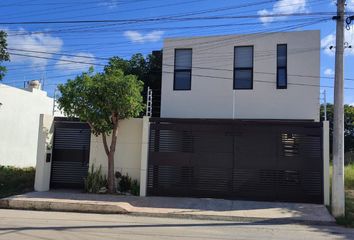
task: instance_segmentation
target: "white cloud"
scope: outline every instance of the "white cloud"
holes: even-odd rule
[[[354,107],[354,102],[352,103],[349,104],[349,105]]]
[[[334,34],[330,34],[325,37],[321,39],[321,48],[323,48],[325,53],[331,56],[334,56],[335,50],[334,52],[334,48],[330,49],[331,46],[335,46],[335,39],[336,39]]]
[[[110,8],[108,9],[113,9],[117,7],[119,3],[118,0],[104,0],[98,4],[101,6],[104,6]]]
[[[352,11],[354,11],[354,0],[347,0],[347,10]]]
[[[163,31],[152,31],[148,33],[144,34],[141,33],[137,31],[126,31],[122,34],[127,38],[129,39],[133,42],[138,43],[150,42],[154,42],[159,41],[164,33]]]
[[[11,62],[20,63],[26,63],[31,64],[35,68],[44,69],[47,64],[49,60],[44,58],[49,58],[53,57],[53,54],[40,53],[43,52],[56,53],[60,51],[63,44],[61,38],[51,36],[50,34],[45,34],[41,33],[33,34],[21,29],[14,31],[4,30],[8,32],[8,46],[10,53]],[[17,54],[27,55],[36,56],[34,57],[23,56],[11,54],[11,52]],[[19,50],[13,50],[17,48]]]
[[[324,50],[324,51],[327,55],[334,56],[335,54],[335,48],[330,49],[331,45],[332,46],[334,47],[336,44],[336,39],[335,32],[324,37],[321,41],[321,46]],[[345,30],[345,42],[346,42],[353,47],[351,48],[346,48],[345,50],[345,54],[354,56],[354,33],[353,29],[350,30]]]
[[[265,15],[278,14],[286,14],[303,13],[308,11],[307,4],[307,0],[279,0],[273,5],[272,10],[270,10],[264,9],[257,12],[260,17],[260,21],[266,24],[271,22],[274,21],[274,17],[265,17]]]
[[[327,76],[333,76],[334,74],[334,73],[333,69],[329,68],[326,68],[324,71],[324,75]]]
[[[89,53],[82,52],[78,53],[74,56],[62,56],[58,62],[56,64],[56,68],[63,71],[68,72],[80,72],[87,71],[91,65],[95,64],[96,61],[94,55],[90,53]],[[85,63],[90,63],[88,64]]]

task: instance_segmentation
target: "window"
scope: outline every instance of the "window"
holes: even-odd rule
[[[175,59],[174,80],[174,90],[191,90],[191,81],[192,59],[192,49],[175,49]]]
[[[287,87],[287,45],[285,44],[281,44],[277,45],[277,88],[280,89],[286,89]]]
[[[253,46],[244,46],[240,47],[235,47],[234,56],[234,89],[253,89]]]

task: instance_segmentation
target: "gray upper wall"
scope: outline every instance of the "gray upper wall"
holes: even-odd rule
[[[261,34],[219,36],[165,39],[163,50],[163,62],[161,108],[161,117],[186,118],[218,118],[229,119],[233,118],[233,106],[235,111],[235,118],[242,119],[300,119],[319,120],[320,68],[320,31],[299,31],[297,32],[285,32]],[[246,46],[253,45],[254,51],[253,90],[233,90],[234,47],[239,46]],[[179,48],[192,48],[192,71],[191,90],[181,91],[174,91],[173,87],[174,75],[174,51]],[[288,53],[287,58],[288,84],[287,89],[277,89],[276,82],[276,54],[277,44],[287,44]]]

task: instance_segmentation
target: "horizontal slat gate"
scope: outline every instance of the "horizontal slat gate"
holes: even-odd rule
[[[82,188],[84,184],[84,179],[87,175],[88,171],[91,132],[89,127],[86,123],[70,121],[55,121],[54,125],[55,127],[54,133],[53,152],[51,176],[51,187],[54,188],[62,187],[75,188]]]
[[[308,122],[270,121],[221,121],[196,120],[152,119],[150,130],[148,172],[148,184],[147,189],[148,195],[167,196],[214,197],[218,198],[239,199],[281,201],[323,203],[322,123]]]

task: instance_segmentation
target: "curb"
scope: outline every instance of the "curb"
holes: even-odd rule
[[[130,213],[125,209],[116,205],[102,204],[102,205],[95,203],[88,203],[82,202],[78,203],[74,202],[63,202],[59,201],[53,202],[45,201],[41,201],[25,200],[27,201],[12,199],[0,199],[0,208],[9,209],[35,210],[46,211],[54,211],[71,212],[92,213],[115,214],[125,214]]]
[[[229,216],[203,215],[175,213],[150,213],[144,212],[142,213],[132,212],[127,214],[131,216],[146,217],[153,217],[168,218],[185,219],[206,220],[225,221],[245,223],[251,223],[255,225],[259,224],[260,225],[284,224],[292,224],[307,225],[330,226],[336,226],[336,222],[323,221],[305,220],[299,219],[277,218],[265,218],[249,217]]]
[[[175,218],[180,219],[210,220],[217,221],[223,221],[258,224],[260,225],[273,224],[291,224],[312,225],[331,226],[335,226],[336,222],[324,221],[319,221],[289,218],[268,218],[246,217],[234,216],[201,214],[175,213],[163,213],[139,212],[129,211],[121,206],[109,204],[100,204],[97,202],[85,202],[49,201],[27,200],[15,199],[9,198],[0,199],[0,208],[5,209],[15,209],[28,210],[47,211],[70,212],[106,214],[125,214],[130,216],[145,217]]]

